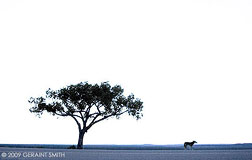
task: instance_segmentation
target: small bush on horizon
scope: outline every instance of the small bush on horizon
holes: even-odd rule
[[[76,146],[74,145],[72,145],[67,148],[68,149],[76,149]]]

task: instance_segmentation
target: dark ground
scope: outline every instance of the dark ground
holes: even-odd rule
[[[12,160],[16,159],[21,160],[63,160],[80,160],[78,159],[85,160],[252,160],[252,149],[250,150],[244,149],[246,150],[84,150],[59,149],[31,148],[14,148],[0,147],[0,159],[7,160]]]

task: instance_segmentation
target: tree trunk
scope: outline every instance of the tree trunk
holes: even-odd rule
[[[83,149],[83,140],[85,132],[84,130],[80,130],[79,132],[79,136],[78,140],[77,149]]]

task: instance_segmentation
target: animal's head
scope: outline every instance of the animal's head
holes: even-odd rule
[[[194,141],[192,142],[196,143],[198,142]]]

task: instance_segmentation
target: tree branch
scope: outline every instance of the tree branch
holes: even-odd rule
[[[87,126],[87,131],[89,129],[95,124],[101,121],[111,117],[114,116],[118,116],[123,114],[129,111],[127,110],[126,110],[122,112],[117,114],[112,114],[105,116],[104,117],[97,120],[96,119],[101,115],[97,115],[92,121],[93,122],[89,122],[91,123]]]
[[[85,112],[84,118],[85,116],[86,120],[85,121],[87,122],[90,116],[89,112],[90,114],[90,110],[92,106],[93,105],[90,105]]]
[[[98,113],[89,124],[87,127],[88,130],[92,125],[93,125],[95,121],[100,115]]]
[[[100,107],[99,105],[95,105],[99,114],[101,114]]]
[[[77,123],[79,131],[81,131],[81,126],[77,119],[75,118],[77,117],[71,116],[75,121]]]
[[[58,113],[54,112],[56,113],[52,113],[59,116],[67,117],[65,116],[77,117],[81,119],[82,119],[82,117],[75,114],[65,113],[67,112],[63,113]]]
[[[68,114],[64,114],[54,113],[52,113],[56,115],[65,117],[66,116],[70,116]]]
[[[86,126],[86,121],[85,121],[83,116],[82,113],[83,112],[78,112],[80,113],[83,124],[83,128],[87,127]]]

